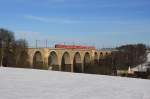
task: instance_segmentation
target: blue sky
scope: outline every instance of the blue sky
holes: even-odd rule
[[[114,47],[118,45],[132,43],[143,43],[150,44],[150,0],[0,0],[0,27],[8,29],[14,31],[17,39],[21,38],[25,38],[32,44],[36,39],[44,42],[45,39],[49,40],[49,44],[54,43],[66,42],[69,43],[75,42],[77,43],[89,45],[94,45],[98,47]]]

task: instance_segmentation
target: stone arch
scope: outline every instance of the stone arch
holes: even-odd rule
[[[101,53],[100,51],[100,58],[104,56],[102,51]]]
[[[104,53],[102,52],[100,52],[99,59],[99,63],[100,65],[104,63]]]
[[[66,52],[62,55],[61,64],[61,69],[62,71],[71,72],[71,63],[70,54],[67,52]]]
[[[106,52],[105,55],[108,56],[108,52]]]
[[[33,68],[38,69],[43,69],[43,62],[44,64],[42,54],[40,51],[36,51],[34,54],[33,59]]]
[[[98,58],[99,59],[98,57],[98,53],[96,51],[94,54],[94,64],[98,64],[98,60],[99,62]]]
[[[82,71],[82,65],[81,56],[79,52],[76,52],[74,56],[73,63],[73,68],[74,72],[81,73]]]
[[[48,68],[54,70],[59,70],[58,60],[58,56],[56,52],[54,51],[50,52],[50,53],[48,57]]]
[[[83,65],[84,63],[84,71],[87,72],[88,72],[88,70],[91,64],[91,58],[89,52],[86,52],[84,56]]]

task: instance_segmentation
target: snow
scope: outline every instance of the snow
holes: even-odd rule
[[[44,70],[25,69],[13,68],[8,68],[0,67],[0,99],[150,99],[150,80],[139,79],[131,78],[127,78],[108,76],[98,75],[82,74],[74,73],[60,72]]]
[[[150,62],[150,53],[148,53],[147,56],[147,62]]]
[[[150,68],[150,53],[147,54],[147,59],[145,63],[139,65],[131,69],[133,71],[139,71],[146,72],[148,68],[149,70]]]

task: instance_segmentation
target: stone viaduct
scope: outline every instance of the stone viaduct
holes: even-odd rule
[[[84,49],[72,49],[54,48],[29,48],[28,51],[29,57],[29,61],[31,68],[44,69],[50,69],[59,71],[76,72],[84,72],[88,66],[89,65],[94,64],[99,62],[99,59],[105,57],[107,55],[111,54],[111,51],[100,50]]]

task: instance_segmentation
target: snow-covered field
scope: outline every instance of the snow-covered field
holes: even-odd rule
[[[150,53],[148,53],[147,56],[147,62],[150,62]]]
[[[95,75],[82,74],[66,73],[61,72],[38,70],[26,69],[6,68],[2,68],[1,66],[0,71],[0,99],[150,99],[150,80],[146,80],[130,78],[113,77],[109,76]]]
[[[139,65],[131,69],[133,71],[141,71],[146,72],[148,68],[149,70],[150,68],[150,53],[147,54],[147,59],[145,63]]]

